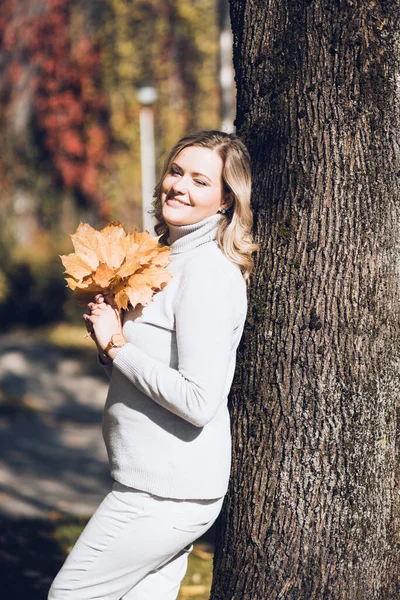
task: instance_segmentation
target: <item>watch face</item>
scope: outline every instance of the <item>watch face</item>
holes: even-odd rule
[[[126,344],[126,340],[122,334],[113,334],[111,338],[111,339],[113,346],[120,347]]]

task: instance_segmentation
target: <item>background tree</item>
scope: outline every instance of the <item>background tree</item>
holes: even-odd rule
[[[399,210],[398,179],[399,103],[396,88],[398,68],[399,0],[270,0],[264,3],[245,0],[231,0],[237,92],[237,128],[249,147],[253,159],[255,228],[260,247],[249,292],[250,307],[231,399],[233,430],[233,469],[230,487],[218,533],[212,600],[394,600],[399,598],[399,389]]]

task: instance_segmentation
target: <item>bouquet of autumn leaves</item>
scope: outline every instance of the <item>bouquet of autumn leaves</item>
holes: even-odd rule
[[[117,221],[109,224],[99,231],[84,223],[80,224],[75,234],[71,235],[75,253],[60,256],[65,269],[65,278],[69,287],[73,290],[78,301],[83,304],[93,301],[95,294],[111,294],[118,309],[134,308],[138,305],[147,305],[157,291],[163,289],[172,275],[165,269],[170,261],[170,250],[168,246],[159,247],[158,238],[150,235],[147,231],[140,233],[134,230],[127,235],[121,223]]]

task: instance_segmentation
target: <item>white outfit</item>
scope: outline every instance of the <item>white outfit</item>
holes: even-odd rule
[[[171,262],[167,269],[174,275],[166,287],[141,311],[130,311],[125,316],[123,332],[128,342],[117,354],[112,366],[106,367],[110,377],[110,386],[104,413],[103,430],[113,478],[124,491],[124,498],[140,498],[152,506],[147,524],[141,517],[123,531],[124,544],[117,535],[111,544],[100,548],[97,542],[100,532],[114,530],[98,523],[115,503],[115,491],[108,495],[88,525],[90,533],[84,533],[82,537],[90,537],[88,547],[96,545],[97,559],[90,561],[90,572],[96,571],[94,578],[79,576],[80,583],[75,585],[71,600],[89,600],[99,598],[168,600],[176,596],[180,579],[172,596],[153,589],[153,596],[141,595],[139,586],[151,585],[153,579],[160,581],[160,566],[168,563],[170,570],[186,562],[187,552],[183,550],[211,526],[218,514],[228,485],[231,455],[230,425],[227,400],[235,369],[236,350],[242,334],[247,308],[246,287],[239,268],[227,259],[214,239],[222,215],[215,215],[192,226],[170,226]],[[65,565],[53,585],[49,600],[65,600],[68,596],[66,589],[67,570],[73,562],[77,565],[68,579],[78,579],[78,565],[89,558],[87,552],[74,549],[81,543],[79,539]],[[177,545],[171,531],[181,531],[174,518],[186,511],[186,506],[198,513],[197,526],[186,532]],[[150,534],[152,520],[157,531],[163,519],[158,507],[171,505],[165,515],[167,531],[165,544],[158,543],[163,536],[154,531]],[[122,583],[115,592],[105,592],[116,579]],[[105,557],[111,553],[116,557],[114,571]],[[126,522],[118,516],[115,522]],[[114,543],[117,553],[110,549]],[[158,569],[157,579],[153,572]]]

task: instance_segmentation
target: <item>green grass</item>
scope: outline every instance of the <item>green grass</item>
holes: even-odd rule
[[[70,519],[61,517],[58,523],[57,522],[59,517],[58,513],[55,512],[49,515],[50,519],[56,522],[53,537],[57,542],[61,550],[65,556],[68,554],[89,519],[84,517],[80,518],[74,518]]]
[[[97,351],[94,343],[90,337],[86,335],[87,333],[85,326],[73,325],[61,322],[46,328],[41,331],[39,335],[46,337],[47,340],[60,348],[82,350],[92,349],[94,353]]]
[[[201,544],[195,544],[193,552],[189,556],[187,573],[182,583],[178,600],[208,600],[210,592],[212,579],[212,566],[213,556],[211,552],[204,552],[201,547]]]

